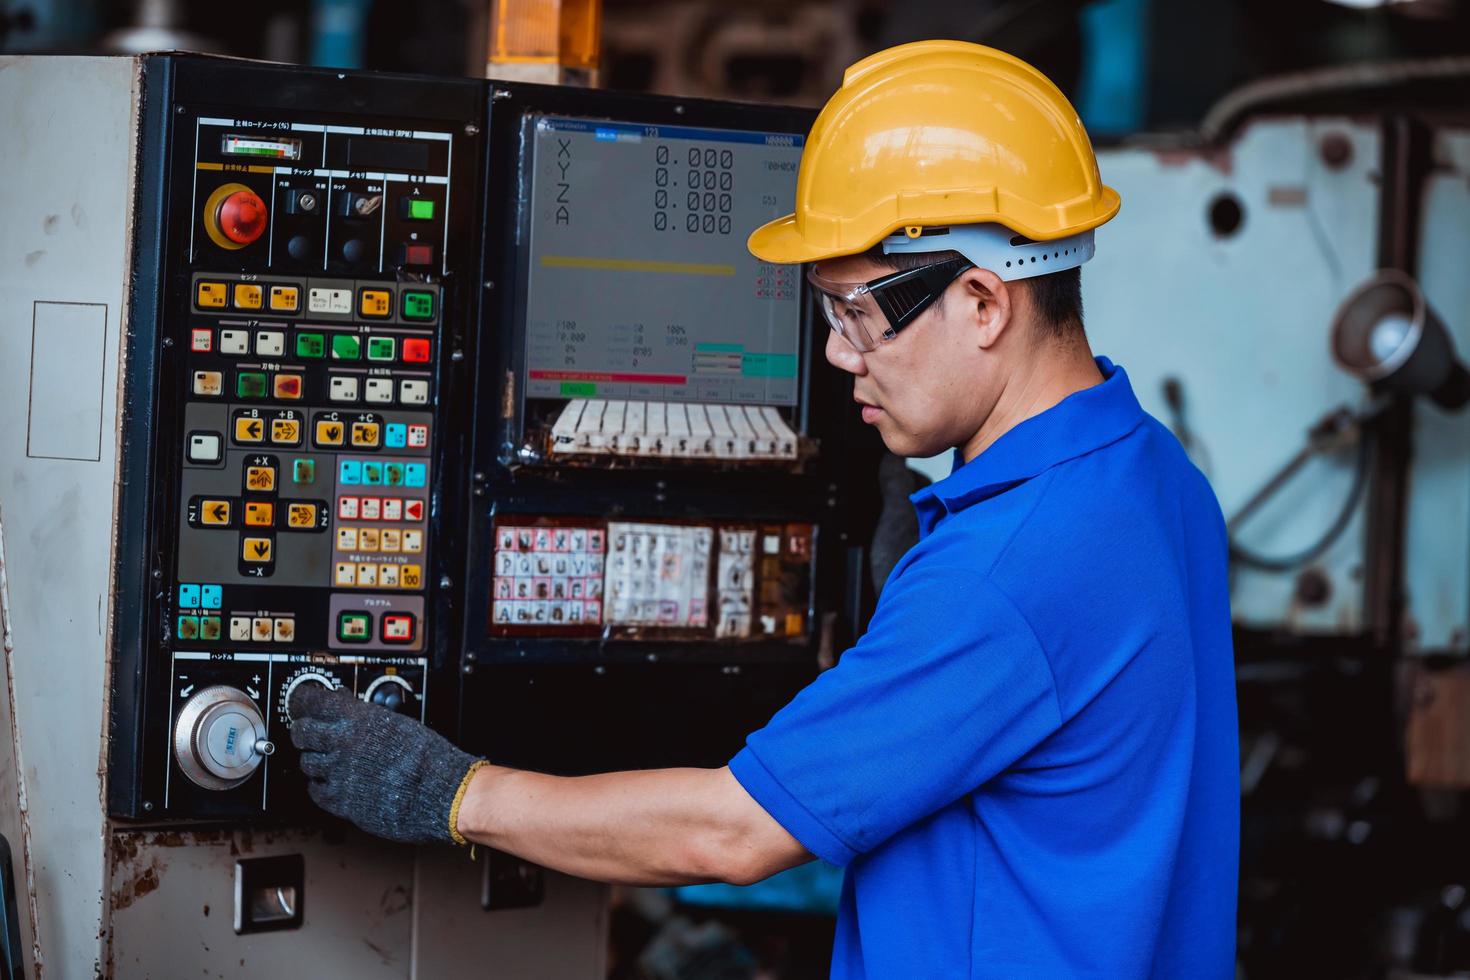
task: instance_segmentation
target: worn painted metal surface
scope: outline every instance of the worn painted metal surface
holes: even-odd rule
[[[1336,405],[1366,405],[1366,389],[1333,364],[1328,347],[1331,318],[1342,298],[1374,271],[1378,202],[1379,135],[1376,121],[1333,118],[1267,118],[1249,124],[1229,147],[1216,151],[1121,148],[1099,153],[1103,178],[1122,193],[1120,217],[1098,231],[1098,255],[1082,272],[1087,325],[1094,350],[1124,365],[1145,408],[1162,421],[1173,422],[1163,389],[1168,378],[1180,383],[1189,425],[1197,442],[1196,461],[1209,477],[1228,517],[1303,446],[1307,429]],[[1407,556],[1411,649],[1466,652],[1470,642],[1470,412],[1453,417],[1423,403],[1417,406]],[[1420,253],[1422,286],[1452,333],[1462,357],[1470,360],[1470,279],[1463,271],[1470,244],[1470,133],[1440,130],[1435,139],[1439,169],[1430,179]],[[1314,564],[1330,586],[1325,602],[1310,606],[1297,596],[1296,575],[1239,569],[1232,580],[1234,616],[1245,625],[1311,634],[1351,633],[1362,627],[1363,522],[1361,506],[1341,539]],[[1241,530],[1240,541],[1264,555],[1289,555],[1312,543],[1331,523],[1349,489],[1354,455],[1350,449],[1312,462]],[[1217,228],[1210,215],[1215,207],[1238,208],[1239,223],[1231,232]],[[948,459],[918,464],[933,477],[948,473]]]
[[[1425,651],[1448,650],[1470,653],[1470,411],[1450,415],[1429,404],[1416,405],[1415,454],[1411,473],[1405,569],[1412,647]],[[1426,296],[1452,334],[1461,361],[1470,364],[1470,275],[1465,274],[1470,251],[1470,131],[1440,131],[1434,137],[1435,170],[1428,179],[1419,256],[1420,281]]]
[[[17,813],[29,831],[22,859],[34,907],[33,977],[89,976],[102,965],[106,843],[102,793],[114,502],[118,376],[133,175],[135,63],[127,59],[0,58],[0,154],[6,231],[0,235],[0,420],[0,504],[5,510],[10,643],[6,652],[18,767],[0,805],[12,827]]]

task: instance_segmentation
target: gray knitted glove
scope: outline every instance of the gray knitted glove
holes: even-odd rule
[[[308,791],[315,804],[377,836],[405,843],[451,842],[467,844],[452,822],[471,774],[485,763],[460,750],[419,722],[361,700],[347,692],[312,684],[299,687],[290,700],[292,742],[301,751],[300,768],[308,778]]]

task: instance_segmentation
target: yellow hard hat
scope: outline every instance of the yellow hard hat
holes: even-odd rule
[[[900,228],[915,236],[925,227],[997,222],[1030,239],[1046,241],[1077,234],[1104,224],[1117,213],[1121,201],[1116,191],[1103,185],[1090,141],[1077,114],[1062,92],[1033,66],[996,49],[960,41],[936,40],[910,43],[881,51],[851,66],[813,126],[799,169],[795,212],[758,228],[748,239],[749,250],[761,260],[778,263],[810,262],[863,252]]]

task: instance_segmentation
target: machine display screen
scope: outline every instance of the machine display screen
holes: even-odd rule
[[[797,403],[800,378],[799,267],[764,264],[747,252],[746,238],[758,225],[791,211],[803,137],[793,134],[641,125],[540,115],[533,118],[526,325],[526,395],[542,399],[610,399],[790,406]]]

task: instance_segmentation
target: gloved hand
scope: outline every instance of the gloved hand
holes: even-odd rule
[[[365,702],[347,692],[309,683],[294,691],[290,704],[292,742],[301,752],[300,768],[307,777],[310,796],[320,807],[379,837],[406,843],[450,842],[467,844],[455,825],[459,804],[474,772],[486,763],[462,751],[417,721]]]

